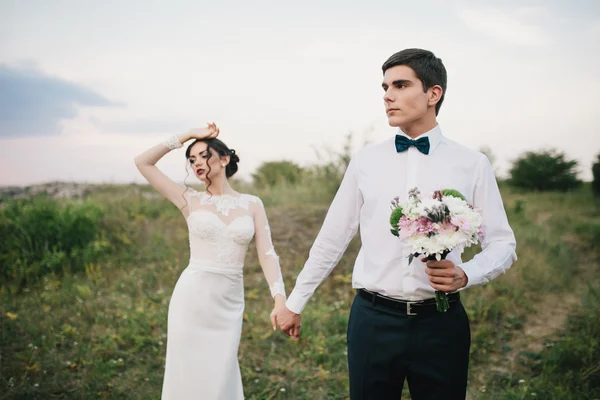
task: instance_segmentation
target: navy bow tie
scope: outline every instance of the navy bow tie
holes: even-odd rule
[[[425,137],[414,140],[408,138],[402,135],[396,135],[395,140],[395,144],[397,152],[402,152],[407,150],[410,146],[414,146],[416,148],[422,153],[426,155],[428,154],[430,149],[430,145],[429,138]]]

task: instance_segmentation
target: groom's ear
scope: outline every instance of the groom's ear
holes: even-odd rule
[[[429,98],[428,103],[429,106],[435,106],[441,99],[443,95],[443,88],[439,85],[435,85],[428,89]]]

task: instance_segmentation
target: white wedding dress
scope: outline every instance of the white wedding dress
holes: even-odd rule
[[[162,393],[162,400],[236,400],[244,398],[241,377],[237,358],[242,326],[244,306],[243,266],[248,246],[254,236],[261,266],[273,296],[278,293],[286,296],[277,255],[273,247],[267,218],[261,200],[255,196],[244,194],[237,196],[212,196],[203,192],[188,190],[186,196],[190,211],[187,216],[190,250],[190,262],[177,281],[169,306],[168,319],[166,365]]]

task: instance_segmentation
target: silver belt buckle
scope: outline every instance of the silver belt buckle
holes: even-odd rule
[[[406,305],[406,311],[407,315],[415,316],[418,314],[412,312],[411,307],[412,304],[417,304],[414,302],[407,302]]]

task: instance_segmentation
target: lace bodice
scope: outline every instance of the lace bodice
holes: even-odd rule
[[[189,204],[188,208],[189,212],[186,218],[189,231],[190,255],[191,259],[196,262],[204,261],[223,265],[229,268],[236,268],[242,269],[249,244],[254,236],[261,265],[273,296],[278,293],[285,296],[285,290],[280,270],[279,260],[272,243],[269,225],[262,201],[258,197],[246,194],[234,195],[213,196],[204,192],[199,192],[189,189],[185,197]]]

